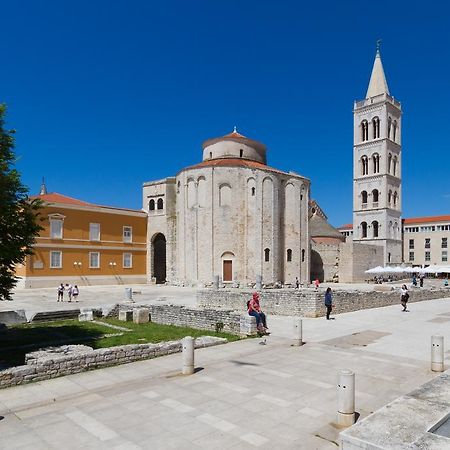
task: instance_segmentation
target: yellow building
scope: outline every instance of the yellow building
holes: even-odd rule
[[[96,205],[55,193],[45,193],[36,197],[44,202],[41,214],[43,220],[41,224],[44,228],[37,239],[33,255],[27,258],[25,265],[17,267],[16,274],[21,278],[17,287],[28,288],[56,286],[63,282],[80,285],[123,284],[146,283],[146,250],[147,214],[143,211]]]

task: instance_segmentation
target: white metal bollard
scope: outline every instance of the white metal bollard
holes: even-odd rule
[[[433,335],[431,338],[431,370],[435,372],[444,372],[444,340],[443,336],[439,335]]]
[[[340,426],[347,427],[353,425],[355,422],[355,374],[350,370],[341,370],[338,374],[338,383],[337,387],[338,401],[337,424]]]
[[[302,338],[302,322],[301,318],[297,317],[294,317],[293,324],[293,346],[299,346],[303,345]]]
[[[194,345],[195,339],[192,337],[188,336],[182,339],[182,357],[183,363],[182,370],[182,374],[189,375],[194,373]]]

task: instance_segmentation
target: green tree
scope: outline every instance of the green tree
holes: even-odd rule
[[[16,161],[14,153],[14,130],[4,130],[4,119],[6,111],[6,106],[0,103],[0,300],[12,300],[11,292],[17,282],[15,274],[15,265],[25,262],[26,256],[33,253],[32,247],[39,232],[42,228],[39,224],[39,210],[42,203],[38,200],[31,200],[28,196],[28,190],[21,182],[19,172],[13,167]]]

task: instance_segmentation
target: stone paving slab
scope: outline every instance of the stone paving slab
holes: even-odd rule
[[[177,354],[2,390],[0,396],[0,448],[41,449],[165,449],[169,448],[248,449],[336,449],[340,430],[334,425],[336,408],[336,378],[338,369],[349,368],[356,372],[356,406],[361,418],[436,376],[429,371],[430,335],[441,332],[450,343],[450,329],[443,324],[429,321],[450,311],[450,300],[436,300],[414,305],[410,314],[402,314],[399,307],[388,307],[339,315],[336,321],[327,321],[322,318],[304,320],[304,339],[308,343],[301,347],[291,347],[289,336],[291,318],[269,318],[273,335],[264,339],[251,339],[196,351],[196,367],[204,368],[191,376],[180,376],[181,355]],[[334,345],[339,338],[363,332],[376,339],[364,339],[364,345]]]

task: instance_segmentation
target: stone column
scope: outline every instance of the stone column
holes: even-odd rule
[[[433,335],[431,338],[431,370],[435,372],[444,372],[444,340],[443,336],[437,335]]]
[[[302,338],[302,321],[300,317],[294,317],[293,322],[293,346],[299,346],[303,345]]]
[[[338,382],[337,386],[338,402],[337,423],[339,426],[346,427],[353,425],[355,422],[355,374],[350,370],[346,369],[340,371],[338,374]]]

